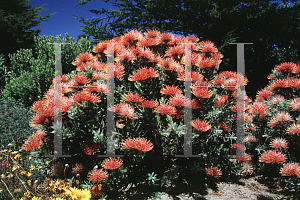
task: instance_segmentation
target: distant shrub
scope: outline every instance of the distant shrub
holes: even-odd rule
[[[75,39],[70,37],[66,33],[66,39],[60,36],[52,37],[41,36],[35,37],[35,44],[33,49],[19,49],[16,54],[9,55],[10,61],[10,66],[1,66],[2,57],[0,57],[0,70],[4,72],[6,79],[2,79],[3,85],[4,85],[2,99],[8,101],[17,102],[17,100],[23,98],[25,107],[32,105],[37,100],[43,96],[52,83],[55,72],[55,51],[54,44],[47,44],[50,43],[72,43],[65,45],[61,45],[62,69],[62,73],[70,73],[73,69],[71,62],[82,52],[86,52],[91,51],[92,46],[92,42],[86,38],[80,38],[76,43]]]

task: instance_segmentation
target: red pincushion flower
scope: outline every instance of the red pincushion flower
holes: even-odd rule
[[[156,108],[157,107],[159,103],[157,101],[151,100],[143,100],[142,102],[137,105],[137,106],[147,108]]]
[[[160,93],[163,94],[173,96],[176,94],[180,94],[183,92],[175,86],[174,85],[170,86],[168,84],[165,88],[161,89]]]
[[[201,68],[204,69],[209,69],[214,68],[221,63],[221,60],[220,60],[213,58],[205,58],[198,60],[198,62],[196,64],[196,66]]]
[[[246,150],[246,147],[244,145],[235,143],[233,144],[231,144],[230,147],[232,150],[236,150],[241,151]]]
[[[38,129],[34,135],[33,136],[33,140],[42,141],[43,141],[44,138],[47,134],[43,131],[39,129]]]
[[[109,110],[109,111],[117,113],[117,114],[125,117],[134,118],[138,118],[138,115],[135,113],[134,108],[132,105],[126,103],[122,103],[122,102],[114,106],[114,110],[112,110],[112,108],[107,109]]]
[[[74,174],[78,174],[82,173],[84,169],[85,169],[83,164],[81,163],[77,163],[79,162],[75,163],[75,164],[72,168],[72,173]]]
[[[280,123],[288,122],[289,121],[293,121],[293,120],[289,113],[285,111],[279,111],[268,123],[269,126],[273,126],[273,127],[279,124]]]
[[[102,190],[102,185],[100,184],[98,185],[94,185],[92,189],[90,189],[91,194],[94,196],[96,196],[104,192],[100,190]]]
[[[158,37],[161,33],[159,31],[155,30],[148,30],[148,31],[144,33],[146,38],[154,38]]]
[[[130,81],[139,81],[139,82],[147,79],[150,78],[158,77],[159,76],[154,69],[150,67],[149,69],[145,67],[135,72],[131,75],[130,76],[128,79]]]
[[[155,107],[155,112],[158,113],[160,113],[164,115],[169,115],[176,114],[176,110],[175,107],[171,106],[173,105],[162,104],[160,105],[156,108]]]
[[[200,120],[201,119],[195,119],[197,120],[193,120],[191,123],[191,124],[197,131],[201,132],[205,132],[211,129],[211,126],[208,122]]]
[[[277,152],[273,150],[269,150],[268,152],[264,152],[261,156],[260,155],[259,162],[272,163],[276,163],[274,162],[279,163],[286,162],[286,157],[281,152]]]
[[[103,181],[108,178],[108,173],[104,171],[101,169],[94,169],[94,170],[89,172],[87,176],[89,178],[87,179],[94,183],[101,183],[99,182]]]
[[[141,102],[145,99],[139,94],[133,94],[131,91],[131,93],[123,95],[122,99],[128,102],[135,102],[133,103],[140,102]]]
[[[112,42],[108,41],[102,41],[102,42],[97,44],[92,50],[94,53],[98,53],[99,55],[99,53],[103,53],[106,48],[107,48],[107,44]]]
[[[31,127],[35,127],[44,123],[46,119],[47,118],[43,115],[38,113],[39,114],[37,114],[34,116],[32,118],[29,123],[30,128]]]
[[[174,35],[170,33],[162,33],[160,36],[160,40],[164,43],[168,43],[170,41],[174,38]]]
[[[138,58],[144,58],[150,60],[155,58],[155,57],[152,51],[148,48],[141,48],[139,49]]]
[[[123,164],[123,162],[118,156],[117,160],[116,158],[108,158],[103,161],[101,165],[103,168],[112,170],[117,169]]]
[[[145,38],[141,39],[138,43],[137,41],[137,46],[146,47],[152,46],[156,46],[158,42],[156,39],[157,38]]]
[[[212,176],[215,176],[220,177],[222,175],[222,171],[219,169],[218,168],[218,167],[211,166],[207,168],[205,168],[206,175],[207,174],[208,174]]]
[[[73,77],[73,78],[75,81],[77,83],[82,85],[88,83],[89,81],[86,76],[78,74]]]
[[[124,61],[128,62],[131,61],[132,63],[135,59],[136,61],[136,57],[134,53],[129,48],[128,50],[118,53],[116,57],[116,61],[119,62],[126,62]]]
[[[240,156],[234,156],[233,160],[240,162],[244,162],[252,160],[251,159],[251,157],[246,153],[245,153]]]
[[[122,149],[137,149],[138,151],[145,152],[149,151],[153,149],[153,144],[145,139],[141,138],[135,138],[133,139],[129,138],[125,140],[122,144]]]
[[[166,55],[164,56],[173,56],[184,55],[185,53],[185,46],[183,45],[178,46],[171,47],[166,51]]]
[[[83,144],[82,145],[81,149],[83,150],[85,154],[89,155],[93,155],[98,152],[99,152],[99,149],[98,149],[100,145],[101,144],[96,143],[93,141],[88,141]]]
[[[289,164],[284,164],[282,168],[281,166],[280,173],[283,176],[290,176],[294,175],[298,177],[299,179],[300,177],[300,167],[298,163],[287,163]]]

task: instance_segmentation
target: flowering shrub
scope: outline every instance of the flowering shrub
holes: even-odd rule
[[[300,149],[300,108],[299,104],[300,80],[300,65],[290,62],[286,62],[278,65],[268,77],[270,80],[270,84],[266,87],[258,92],[255,103],[246,105],[249,109],[246,109],[247,115],[249,114],[251,118],[247,123],[247,135],[245,139],[250,152],[254,155],[254,160],[259,162],[257,164],[260,173],[273,178],[282,175],[281,179],[286,183],[286,189],[292,189],[299,190],[299,179],[294,178],[299,177],[298,173],[300,169],[298,164],[300,160],[298,153]],[[288,161],[288,164],[282,164]]]
[[[171,33],[160,33],[154,30],[149,30],[144,36],[141,32],[134,30],[122,36],[97,44],[93,49],[93,54],[89,52],[82,53],[71,63],[76,67],[76,71],[61,76],[62,84],[62,124],[54,123],[54,89],[53,84],[43,98],[37,101],[31,107],[36,113],[29,125],[37,129],[36,133],[24,143],[23,149],[27,151],[35,151],[38,156],[54,155],[54,131],[62,128],[63,150],[63,155],[71,155],[71,158],[54,158],[50,165],[49,175],[55,178],[70,180],[72,184],[77,184],[79,188],[89,189],[95,199],[106,190],[106,194],[113,196],[116,190],[129,183],[138,183],[149,180],[149,173],[153,178],[153,186],[157,180],[161,180],[161,186],[182,176],[196,173],[199,177],[205,173],[216,177],[234,174],[240,166],[239,162],[249,161],[251,157],[247,154],[230,159],[230,154],[234,155],[237,148],[232,148],[236,127],[237,99],[242,94],[236,88],[247,83],[247,79],[235,72],[225,71],[217,73],[222,56],[211,41],[204,41],[197,43],[199,39],[191,36],[174,38]],[[124,159],[108,158],[104,160],[96,156],[107,153],[107,139],[105,126],[107,111],[115,112],[116,127],[114,134],[114,141],[117,155],[124,153]],[[193,154],[198,156],[197,161],[186,158],[175,158],[175,155],[183,154],[184,150],[183,140],[186,129],[184,123],[184,105],[192,109],[192,121],[189,122],[192,127],[192,144]],[[185,47],[183,43],[191,43],[191,65],[192,99],[186,99],[182,91],[185,91]],[[114,77],[108,76],[107,54],[110,54],[107,47],[109,43],[119,43],[114,45]],[[110,92],[107,81],[115,77],[114,107],[107,107],[107,96]],[[223,86],[219,88],[209,88],[213,86]],[[246,101],[252,101],[246,95]],[[98,170],[100,163],[103,168]]]

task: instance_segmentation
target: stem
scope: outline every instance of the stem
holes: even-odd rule
[[[5,183],[2,179],[1,177],[1,181],[5,186],[7,190],[12,197],[14,199],[15,199],[11,192],[10,191]]]

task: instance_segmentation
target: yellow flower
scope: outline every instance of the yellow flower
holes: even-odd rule
[[[26,174],[26,171],[22,171],[21,174],[22,175]]]
[[[7,150],[6,148],[5,150],[1,150],[0,153],[6,152]]]
[[[30,191],[29,193],[28,189],[26,193],[24,193],[24,196],[28,197],[29,199],[30,195]]]
[[[29,183],[27,184],[31,183],[31,180],[26,181]]]
[[[15,159],[17,159],[22,156],[19,154],[17,154],[14,158]]]
[[[12,152],[12,154],[15,154],[19,152],[20,151],[16,151]]]
[[[9,152],[12,152],[12,150],[9,150]]]
[[[14,164],[12,171],[14,171],[19,168],[19,166],[15,165]]]
[[[32,175],[29,171],[27,175],[29,177]]]
[[[13,176],[14,175],[10,174],[6,177],[10,178],[13,177]]]
[[[72,199],[83,200],[89,200],[91,198],[91,194],[89,190],[88,189],[82,190],[75,188],[68,188],[70,189],[65,192],[65,193],[71,197]]]
[[[32,200],[38,200],[38,197],[33,197]]]
[[[31,165],[30,168],[31,172],[34,168],[35,170],[35,166]]]

